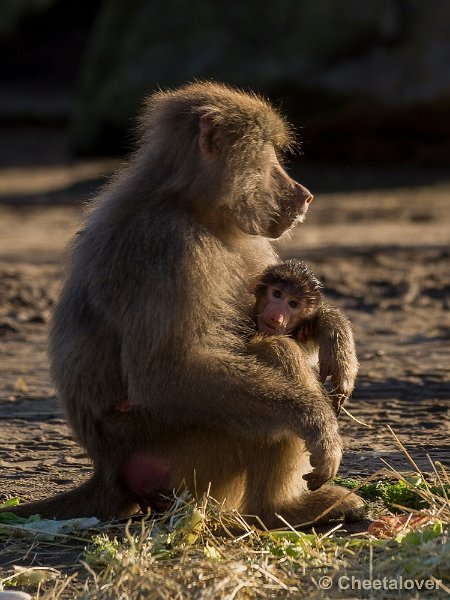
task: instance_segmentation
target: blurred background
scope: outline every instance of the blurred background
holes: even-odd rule
[[[394,163],[396,174],[391,176],[413,183],[427,172],[427,180],[444,176],[450,165],[450,3],[446,0],[277,0],[228,0],[224,3],[202,0],[3,0],[0,24],[0,161],[3,166],[67,163],[80,156],[120,156],[132,148],[134,120],[145,95],[160,87],[176,86],[194,78],[211,78],[263,93],[279,106],[298,130],[310,180],[307,184],[327,188],[372,183],[366,167],[383,167],[386,179]],[[324,182],[322,165],[328,163],[328,176]]]

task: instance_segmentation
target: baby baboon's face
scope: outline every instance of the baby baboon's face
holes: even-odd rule
[[[258,298],[256,306],[256,317],[258,330],[263,333],[270,335],[280,335],[287,334],[297,327],[302,320],[308,317],[308,306],[307,299],[292,295],[280,285],[268,285],[265,290],[265,294]]]

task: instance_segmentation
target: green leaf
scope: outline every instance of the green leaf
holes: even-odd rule
[[[42,520],[39,515],[33,515],[26,518],[18,516],[11,512],[4,512],[0,514],[0,524],[9,525],[21,525],[34,522]]]
[[[442,535],[443,531],[443,522],[438,522],[432,526],[427,527],[420,531],[416,530],[411,531],[405,534],[400,534],[395,537],[395,541],[404,547],[409,547],[418,546],[426,543]]]
[[[15,506],[16,506],[20,503],[20,499],[17,497],[13,497],[15,498],[11,498],[1,503],[0,504],[0,509],[9,508]]]

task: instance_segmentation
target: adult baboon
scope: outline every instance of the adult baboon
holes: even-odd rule
[[[269,527],[276,522],[274,512],[282,513],[294,523],[310,520],[347,493],[338,487],[316,489],[336,474],[341,458],[341,443],[336,418],[325,396],[300,384],[280,369],[271,369],[245,350],[253,300],[246,283],[277,258],[267,238],[276,238],[304,217],[312,198],[309,191],[291,179],[280,164],[277,155],[292,144],[291,132],[281,117],[263,100],[217,83],[194,83],[173,91],[155,93],[148,101],[140,121],[140,143],[137,151],[92,204],[82,231],[75,237],[67,279],[54,313],[49,346],[52,376],[74,434],[93,461],[94,475],[78,489],[23,507],[20,514],[35,512],[56,517],[95,515],[104,518],[131,515],[138,507],[152,503],[158,491],[176,489],[183,481],[200,495],[211,481],[211,495],[242,511],[260,515]],[[355,495],[344,500],[331,514],[355,518],[360,514],[361,502]],[[290,361],[290,340],[278,339],[278,350]],[[115,408],[126,397],[131,409],[122,413]]]
[[[337,415],[343,403],[352,394],[358,369],[358,363],[351,324],[348,318],[341,310],[326,303],[322,293],[322,285],[305,263],[295,258],[267,267],[258,280],[254,289],[256,300],[254,308],[254,321],[258,330],[266,335],[289,335],[299,343],[302,352],[306,352],[312,364],[318,367],[319,379],[323,384],[329,375],[333,386],[330,395]],[[300,376],[302,381],[306,374],[301,371]]]

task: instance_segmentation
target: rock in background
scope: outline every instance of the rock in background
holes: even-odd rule
[[[94,11],[89,41],[82,65],[78,95],[71,116],[73,146],[82,153],[108,153],[127,150],[131,144],[130,128],[144,96],[159,87],[177,86],[194,78],[211,78],[262,92],[281,105],[294,124],[300,127],[307,156],[325,159],[380,160],[410,160],[433,164],[450,162],[450,2],[446,0],[287,0],[229,0],[222,2],[207,0],[131,0],[126,2],[93,0],[99,7]],[[12,14],[50,10],[86,11],[89,3],[72,0],[4,0],[5,6],[16,7]],[[55,49],[64,55],[64,47]],[[61,31],[69,26],[64,22]]]

